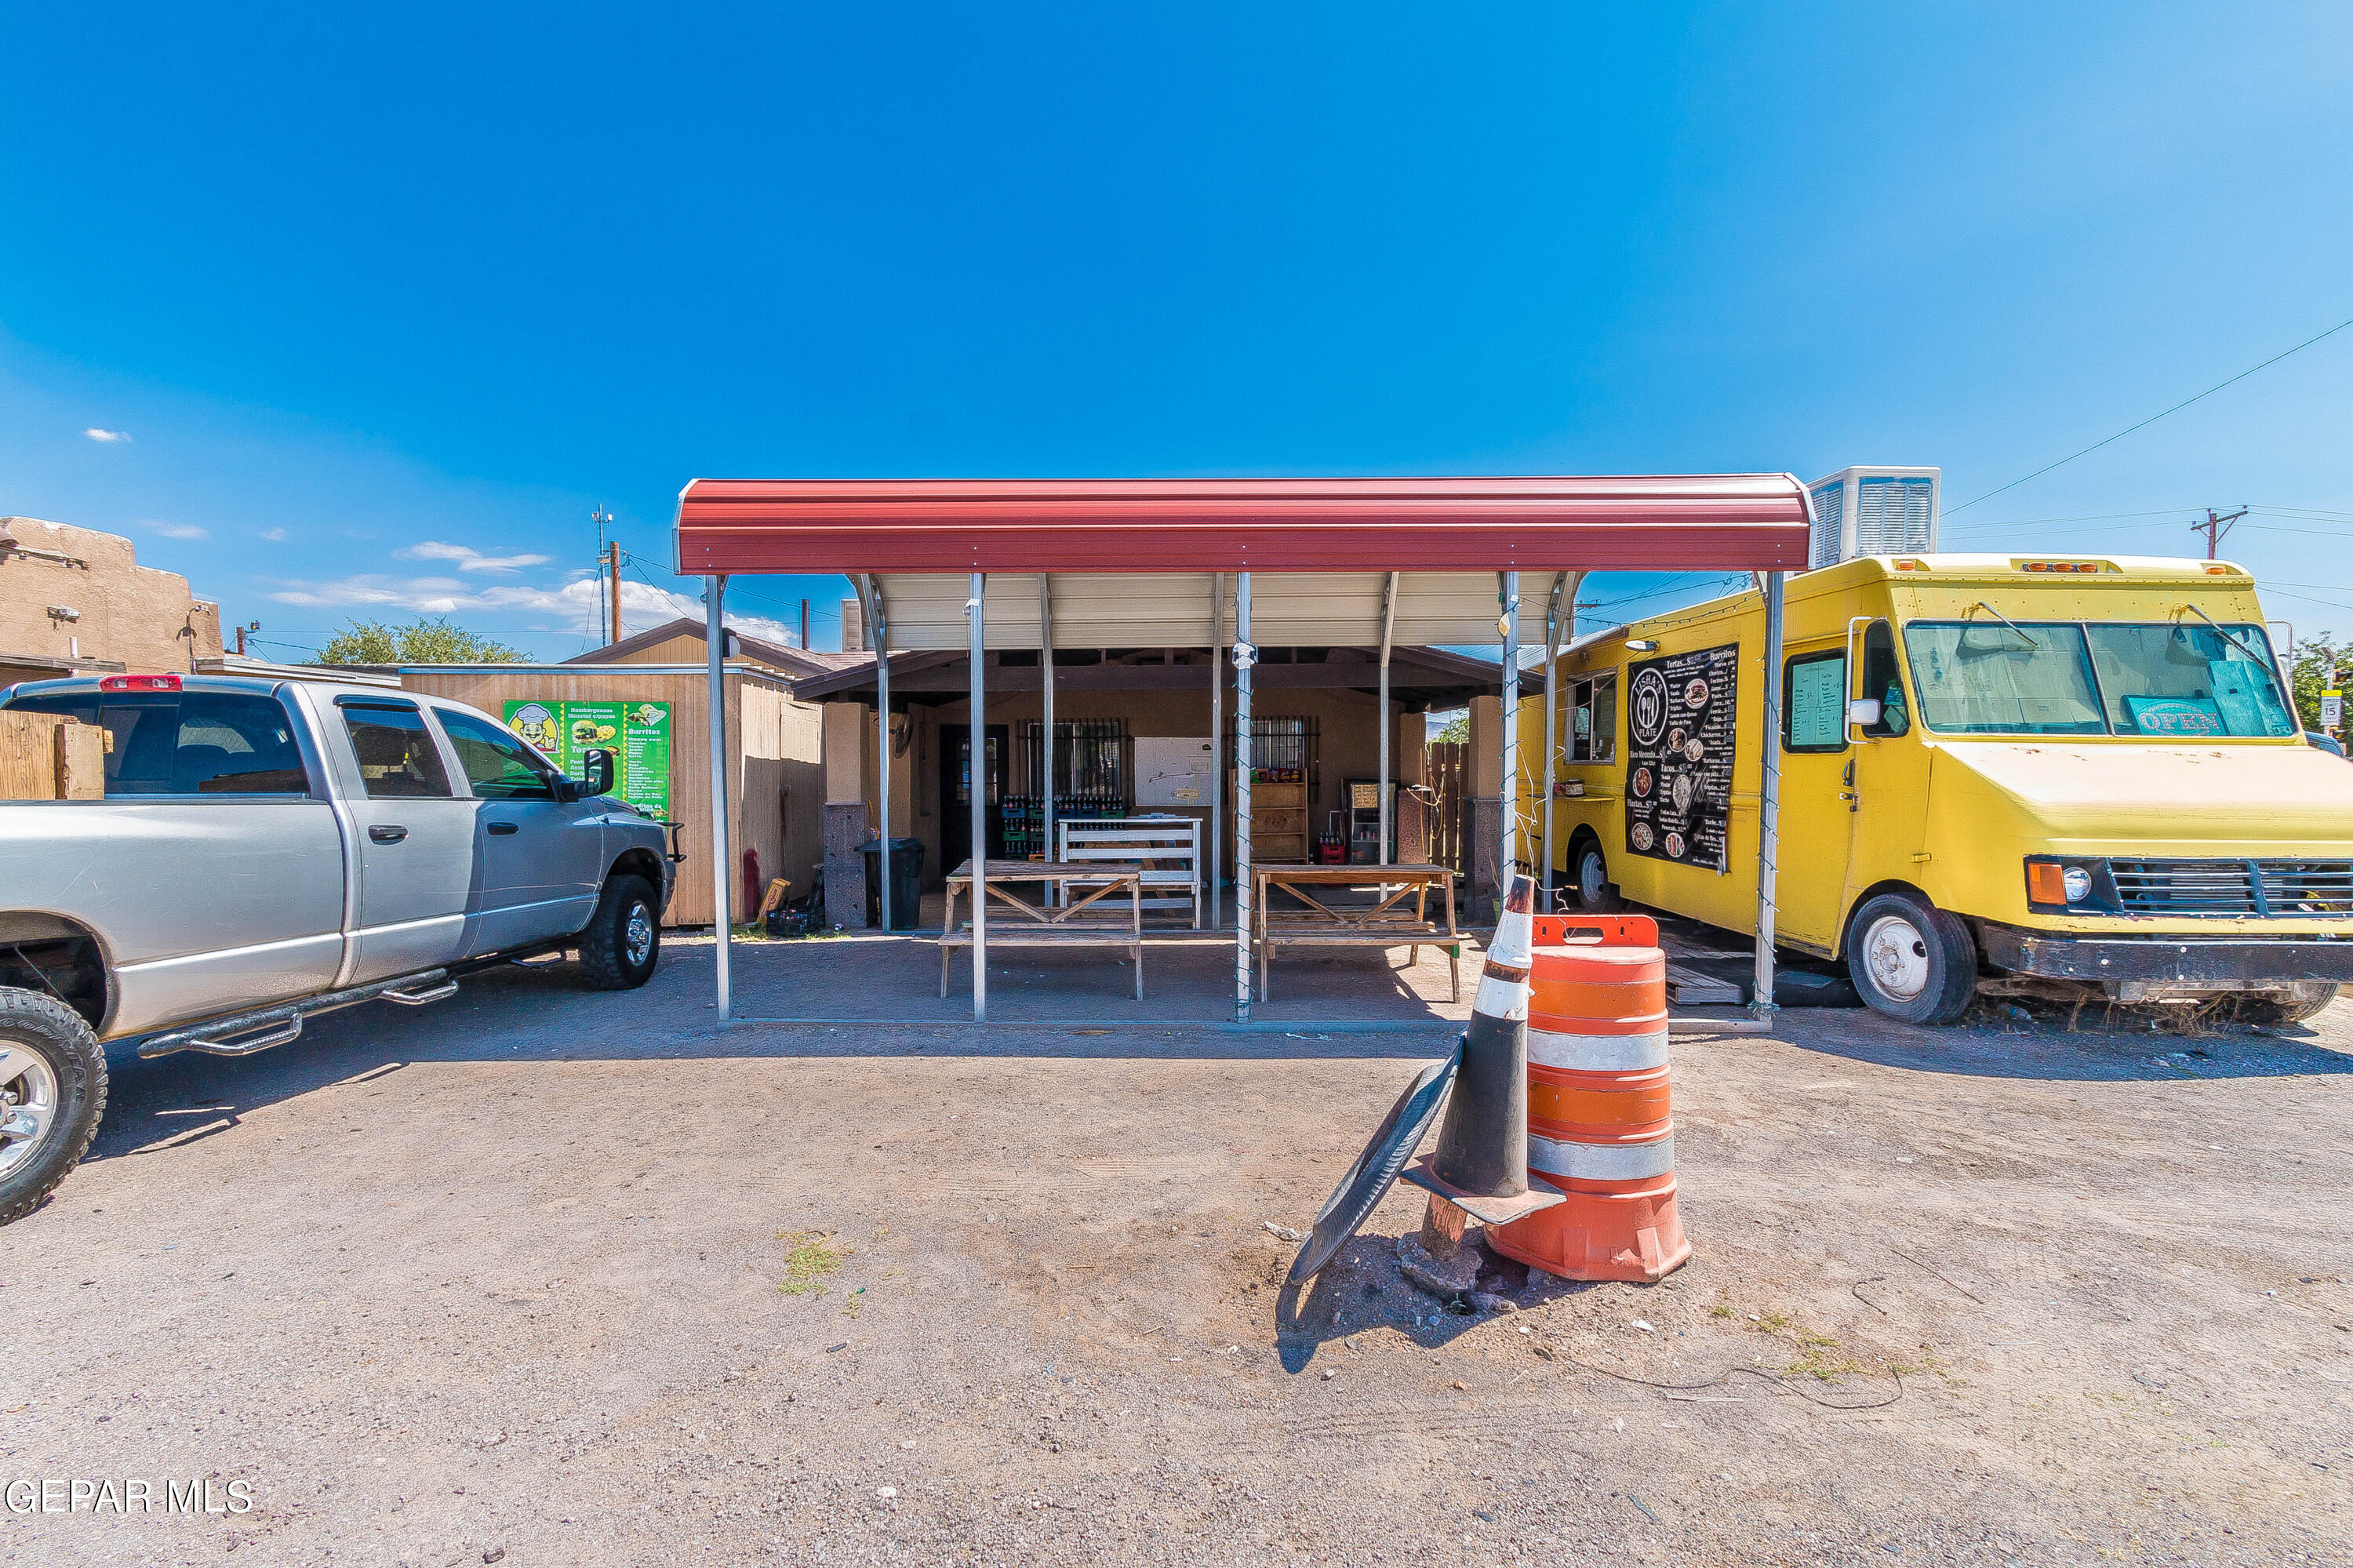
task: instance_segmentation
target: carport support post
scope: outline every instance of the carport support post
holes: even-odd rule
[[[1235,667],[1235,825],[1236,940],[1235,1022],[1249,1022],[1251,1000],[1251,934],[1250,840],[1252,747],[1251,743],[1251,679],[1256,652],[1250,641],[1250,576],[1246,570],[1237,576],[1235,639],[1232,656]]]
[[[1385,577],[1380,631],[1377,710],[1379,736],[1378,829],[1377,864],[1390,865],[1393,723],[1390,708],[1390,670],[1395,609],[1400,574],[1392,570]]]
[[[1224,747],[1223,719],[1224,609],[1225,573],[1213,574],[1211,661],[1211,702],[1212,764],[1208,817],[1209,865],[1208,928],[1213,932],[1219,925],[1221,910],[1223,772]]]
[[[1042,779],[1039,789],[1042,806],[1041,852],[1048,862],[1060,860],[1055,841],[1055,686],[1054,645],[1050,572],[1039,572],[1039,608],[1042,716],[1041,732]]]
[[[1556,670],[1562,603],[1567,573],[1556,573],[1546,622],[1546,667],[1543,789],[1541,813],[1542,856],[1540,872],[1541,912],[1550,914],[1553,910],[1552,895],[1554,829],[1554,801],[1557,750],[1556,727],[1557,701]]]
[[[1774,1013],[1776,888],[1778,866],[1778,822],[1780,789],[1779,746],[1784,627],[1784,573],[1776,571],[1766,574],[1764,585],[1765,634],[1762,727],[1762,769],[1759,797],[1759,839],[1753,1014],[1757,1021],[1769,1022]]]
[[[723,603],[725,576],[714,574],[706,577],[706,640],[711,797],[711,836],[714,906],[716,1022],[724,1027],[730,1017],[732,913],[729,835],[729,800],[723,677],[724,637]]]
[[[880,908],[882,929],[886,936],[894,929],[892,890],[894,863],[891,818],[892,740],[889,691],[887,613],[879,582],[870,576],[863,579],[867,587],[869,631],[876,652],[879,722],[878,745],[878,768],[880,788],[879,834],[881,855]]]
[[[969,622],[969,705],[967,778],[972,869],[971,905],[974,1022],[986,1022],[986,916],[987,874],[986,797],[987,772],[986,755],[984,621],[985,573],[970,573],[966,612]]]
[[[1500,574],[1503,614],[1501,618],[1502,651],[1501,741],[1502,843],[1497,895],[1497,919],[1501,921],[1503,902],[1511,886],[1514,872],[1519,787],[1517,742],[1519,573],[1513,571]]]

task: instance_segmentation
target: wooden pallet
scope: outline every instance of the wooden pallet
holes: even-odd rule
[[[1666,983],[1670,1004],[1676,1006],[1738,1005],[1746,1001],[1745,990],[1741,985],[1686,968],[1670,961],[1667,967]]]

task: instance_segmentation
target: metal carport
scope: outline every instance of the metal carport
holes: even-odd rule
[[[1810,503],[1792,473],[1683,476],[1050,481],[694,480],[681,493],[677,524],[679,572],[705,577],[713,668],[712,747],[724,752],[716,663],[725,578],[732,574],[843,572],[866,599],[885,710],[891,654],[919,650],[968,650],[974,724],[986,713],[984,650],[1159,643],[1232,651],[1237,718],[1246,737],[1256,645],[1365,639],[1449,645],[1501,640],[1504,674],[1503,776],[1514,791],[1520,574],[1549,573],[1546,657],[1563,641],[1577,577],[1592,570],[1746,569],[1763,575],[1767,615],[1757,958],[1758,1007],[1770,1009],[1775,850],[1778,820],[1782,573],[1807,565]],[[1236,757],[1236,1021],[1249,1015],[1248,833],[1250,758]],[[723,762],[712,769],[714,866],[726,885],[728,788]],[[986,893],[975,887],[974,1014],[986,1019]],[[717,1012],[730,1021],[730,933],[723,920],[716,931]],[[1515,812],[1505,810],[1502,863],[1511,865]],[[974,843],[985,844],[976,789]],[[887,780],[880,833],[889,837]]]

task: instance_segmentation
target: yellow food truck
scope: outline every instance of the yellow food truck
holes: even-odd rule
[[[1778,945],[1844,962],[1861,996],[1878,1011],[1918,1023],[1952,1022],[1979,992],[2094,995],[2161,1003],[2243,992],[2245,1012],[2278,1022],[2313,1016],[2353,977],[2353,766],[2306,743],[2248,572],[2229,563],[2151,558],[1931,554],[1858,558],[1788,578],[1786,588],[1776,935]],[[1559,746],[1551,839],[1556,876],[1570,906],[1599,913],[1630,901],[1753,936],[1763,749],[1765,606],[1754,590],[1580,639],[1562,652],[1553,693]],[[1541,698],[1520,708],[1522,859],[1537,858],[1544,730]]]

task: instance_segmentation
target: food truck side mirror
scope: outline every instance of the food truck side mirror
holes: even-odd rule
[[[1880,699],[1862,698],[1851,700],[1848,710],[1848,717],[1850,724],[1865,727],[1874,726],[1882,721],[1883,705]]]

